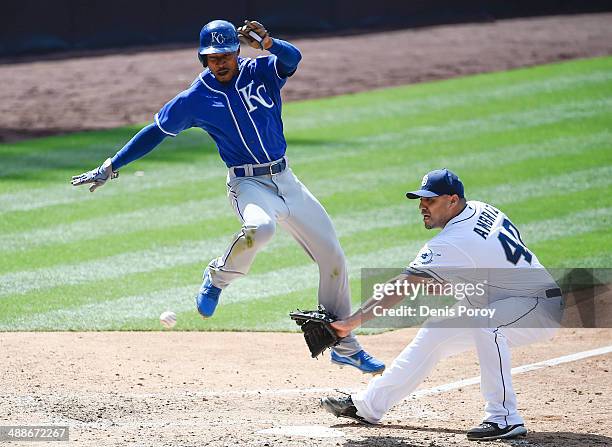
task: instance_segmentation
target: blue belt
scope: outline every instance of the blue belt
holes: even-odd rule
[[[281,172],[286,168],[287,164],[285,158],[284,158],[279,161],[270,164],[266,166],[254,167],[252,169],[252,176],[273,175],[277,174]],[[239,167],[234,167],[233,170],[235,177],[243,177],[247,176],[245,168]]]

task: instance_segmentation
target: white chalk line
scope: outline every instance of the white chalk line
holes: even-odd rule
[[[571,362],[605,354],[612,352],[612,345],[594,349],[588,351],[584,351],[555,358],[512,368],[511,374],[516,375],[548,367]],[[458,381],[427,389],[418,390],[411,395],[418,398],[420,397],[438,394],[471,385],[480,384],[480,376],[474,377]]]
[[[254,390],[236,390],[221,392],[210,392],[196,393],[198,397],[218,397],[241,396],[283,396],[285,395],[289,396],[303,394],[314,394],[327,393],[337,391],[337,388],[305,388],[303,389]],[[516,375],[548,367],[567,363],[605,354],[612,352],[612,345],[608,345],[603,347],[571,354],[513,368],[512,367],[511,374]],[[417,398],[433,395],[440,394],[467,386],[480,383],[480,376],[476,376],[471,378],[461,380],[426,389],[418,390],[410,395]]]
[[[242,390],[212,391],[197,391],[184,393],[183,396],[200,398],[201,397],[218,398],[237,396],[235,397],[252,396],[292,396],[304,394],[320,394],[333,392],[337,392],[339,388],[321,387],[310,387],[306,388],[266,389]],[[603,347],[587,350],[513,368],[512,367],[511,374],[516,375],[536,370],[585,359],[596,356],[607,354],[612,352],[612,345],[608,345]],[[418,390],[409,396],[419,398],[426,396],[440,394],[467,386],[480,384],[480,376],[475,376],[470,378],[448,383],[430,388]],[[158,397],[159,393],[136,393],[132,394],[123,394],[124,397],[144,399]],[[347,392],[353,392],[357,390],[347,390]],[[167,389],[163,395],[166,396]],[[98,395],[98,393],[93,393],[93,395]]]
[[[168,393],[168,390],[164,390],[163,395],[164,399],[170,399],[174,396],[181,398],[192,398],[257,397],[269,396],[274,397],[289,397],[312,394],[319,395],[338,392],[338,388],[320,387],[311,387],[307,388],[283,389],[234,390],[214,392],[210,391],[196,392]],[[604,347],[587,350],[513,368],[510,374],[515,375],[585,359],[606,354],[612,353],[612,344]],[[158,420],[121,422],[115,421],[111,423],[99,422],[83,422],[55,415],[52,419],[57,423],[68,423],[72,426],[96,429],[108,429],[111,425],[115,427],[145,426],[150,427],[193,425],[192,421],[182,421],[170,422],[166,420]],[[409,396],[417,399],[427,396],[435,395],[480,383],[480,376],[470,378],[416,391]],[[113,395],[128,398],[144,399],[151,398],[160,398],[158,393],[133,393],[128,394],[112,393],[89,393],[85,392],[72,395],[81,398],[90,398],[95,400],[101,396],[112,397]],[[31,396],[19,396],[26,399]],[[357,390],[346,390],[351,393]],[[71,397],[65,394],[64,398]],[[236,425],[234,422],[229,425]]]

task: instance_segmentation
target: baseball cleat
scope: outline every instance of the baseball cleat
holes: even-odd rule
[[[501,428],[498,424],[491,422],[487,422],[485,421],[477,427],[473,428],[467,432],[467,436],[468,440],[473,440],[477,441],[484,440],[507,439],[514,438],[520,436],[524,436],[527,434],[527,430],[523,424],[508,425],[508,426]]]
[[[365,374],[374,374],[372,375],[382,374],[385,368],[384,364],[373,357],[363,350],[360,351],[350,356],[342,356],[338,354],[332,349],[331,358],[331,362],[341,366],[351,366],[358,369]]]
[[[349,396],[336,398],[332,397],[325,397],[320,400],[320,406],[330,413],[338,417],[348,418],[364,424],[370,425],[370,422],[357,414],[357,410],[352,400],[350,394]]]
[[[196,298],[196,305],[199,313],[205,318],[211,317],[214,313],[217,306],[222,289],[219,288],[213,285],[208,269],[205,270],[204,276],[204,280]]]

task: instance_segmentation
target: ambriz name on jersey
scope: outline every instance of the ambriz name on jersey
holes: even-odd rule
[[[500,211],[493,207],[487,204],[482,211],[473,230],[475,232],[480,235],[483,239],[487,239],[493,225]]]

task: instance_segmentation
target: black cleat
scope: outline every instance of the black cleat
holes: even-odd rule
[[[325,397],[320,400],[320,405],[328,412],[338,417],[343,417],[352,419],[363,424],[371,425],[371,423],[357,414],[357,410],[350,396],[336,398],[332,397]]]
[[[468,440],[473,440],[477,441],[484,440],[509,439],[526,435],[527,431],[523,424],[508,425],[508,426],[501,428],[498,424],[491,422],[487,422],[485,421],[477,427],[473,428],[467,432],[467,436]]]

